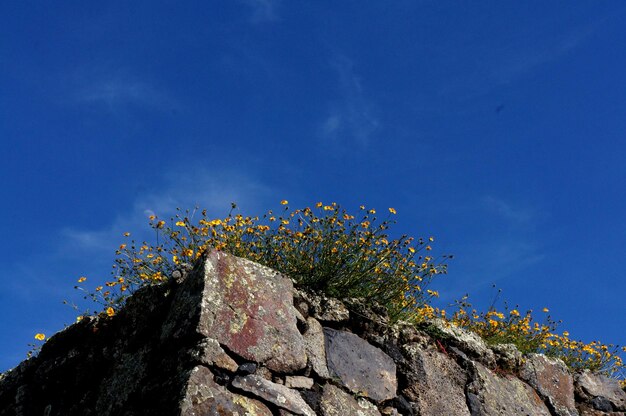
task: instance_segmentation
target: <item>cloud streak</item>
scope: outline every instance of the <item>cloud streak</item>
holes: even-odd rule
[[[258,212],[264,200],[271,199],[274,193],[270,188],[249,176],[226,171],[217,172],[202,168],[190,168],[184,172],[170,173],[162,179],[160,186],[137,196],[130,211],[121,213],[106,226],[100,229],[87,229],[65,228],[62,232],[63,247],[60,252],[80,252],[110,254],[120,242],[121,235],[130,230],[137,239],[150,239],[152,230],[147,227],[147,216],[154,214],[166,219],[175,214],[177,208],[192,209],[196,206],[207,210],[209,216],[219,217],[227,214],[233,201],[245,212]]]
[[[496,214],[512,223],[521,224],[527,223],[532,220],[534,216],[534,212],[529,209],[514,206],[504,200],[491,195],[483,197],[482,202],[484,208],[488,211]]]
[[[278,4],[278,0],[239,0],[243,3],[247,5],[251,9],[252,13],[251,18],[250,17],[252,23],[256,23],[273,22],[279,20],[278,11],[277,13]]]
[[[344,56],[340,56],[331,63],[338,77],[340,96],[330,106],[327,117],[320,123],[318,135],[323,139],[334,142],[348,139],[361,146],[368,145],[372,136],[381,126],[374,104],[365,94],[361,81],[355,71],[353,62]]]

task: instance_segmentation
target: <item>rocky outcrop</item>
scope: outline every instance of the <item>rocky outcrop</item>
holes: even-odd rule
[[[177,270],[175,278],[159,286],[139,289],[116,316],[86,318],[51,337],[38,355],[0,376],[0,416],[11,415],[103,415],[372,415],[623,415],[626,410],[626,395],[613,380],[587,372],[572,375],[562,362],[539,355],[522,356],[513,345],[488,346],[477,336],[438,319],[421,326],[400,322],[390,326],[384,308],[355,299],[333,299],[295,287],[289,278],[263,266],[213,250],[192,270]]]

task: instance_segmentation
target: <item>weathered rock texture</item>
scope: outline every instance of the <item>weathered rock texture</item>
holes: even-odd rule
[[[382,307],[354,299],[330,299],[293,286],[292,280],[266,267],[213,250],[192,270],[180,270],[164,285],[139,289],[115,317],[87,318],[54,335],[44,345],[39,355],[0,376],[0,416],[145,415],[373,415],[625,415],[626,395],[613,380],[590,373],[571,374],[561,362],[538,355],[523,356],[511,345],[490,347],[474,334],[435,321],[419,327],[401,322],[391,326]]]

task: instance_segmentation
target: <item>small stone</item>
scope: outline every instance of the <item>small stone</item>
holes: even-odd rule
[[[308,308],[307,308],[309,315],[323,322],[344,322],[348,320],[351,314],[342,302],[336,299],[328,297],[324,295],[319,295],[301,290],[297,292],[297,296],[303,300],[308,304]]]
[[[302,376],[286,376],[285,378],[284,385],[289,388],[304,389],[311,389],[314,384],[314,379]]]
[[[465,330],[439,318],[434,318],[428,321],[435,329],[449,338],[450,342],[472,358],[480,362],[490,368],[495,368],[496,363],[495,354],[487,345],[483,339],[479,337],[476,333]]]
[[[246,375],[253,374],[256,372],[257,368],[257,364],[255,363],[242,363],[237,369],[237,374],[242,375]]]
[[[517,348],[514,344],[497,344],[490,347],[494,352],[496,356],[496,362],[499,367],[505,370],[510,371],[516,371],[522,362],[522,354]]]
[[[272,403],[279,407],[298,415],[309,416],[315,416],[315,413],[302,398],[297,391],[290,389],[284,385],[277,384],[256,375],[248,375],[243,377],[238,376],[233,380],[232,385],[234,387],[252,394],[264,400]]]
[[[216,340],[209,338],[204,338],[199,345],[199,350],[197,358],[201,363],[210,366],[215,366],[234,373],[238,367],[236,362],[229,356],[224,351]]]
[[[400,416],[400,414],[396,408],[390,407],[386,407],[381,410],[381,414],[387,416]]]

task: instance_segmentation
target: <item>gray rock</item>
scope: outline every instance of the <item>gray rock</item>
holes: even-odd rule
[[[248,375],[243,377],[238,376],[232,381],[232,386],[252,394],[264,400],[272,403],[281,408],[298,415],[311,416],[315,416],[315,413],[301,397],[298,392],[282,385],[274,383],[256,375]]]
[[[216,340],[209,338],[205,338],[198,345],[199,350],[197,354],[197,360],[201,363],[207,366],[215,366],[226,370],[232,372],[236,371],[238,367],[237,363],[224,351]]]
[[[391,338],[395,339],[400,344],[416,343],[423,347],[424,347],[432,343],[434,341],[427,334],[417,329],[415,324],[404,321],[399,321],[392,325],[390,329]]]
[[[397,388],[396,366],[392,359],[385,353],[354,334],[324,327],[324,332],[326,343],[327,364],[331,377],[338,377],[342,384],[354,393],[363,395],[379,402],[395,397]]]
[[[307,330],[303,335],[305,343],[305,348],[308,358],[308,360],[313,370],[318,376],[326,379],[330,378],[326,360],[325,339],[322,326],[316,319],[309,317],[307,320]]]
[[[310,389],[314,386],[314,381],[312,378],[301,376],[286,376],[285,378],[284,385],[289,388],[302,389]]]
[[[255,363],[243,363],[236,369],[237,373],[241,375],[246,375],[253,374],[256,372],[257,368],[257,364]]]
[[[304,301],[309,306],[306,308],[300,306],[301,312],[306,312],[307,316],[312,316],[322,322],[344,322],[348,320],[351,314],[342,302],[336,299],[328,297],[322,294],[316,294],[302,290],[296,290],[296,296]],[[299,305],[301,302],[297,302]]]
[[[555,359],[550,359],[543,355],[535,354],[529,354],[521,368],[520,377],[535,389],[555,415],[560,416],[578,416],[578,411],[576,410],[575,403],[573,379],[566,366],[561,360]]]
[[[272,412],[263,404],[256,400],[232,393],[214,382],[212,373],[206,367],[198,366],[192,369],[180,406],[181,410],[181,416],[197,416],[213,414],[247,414],[254,415],[271,416]]]
[[[467,387],[467,393],[470,410],[472,415],[489,416],[499,415],[503,416],[516,415],[539,416],[551,416],[550,412],[539,396],[531,387],[515,377],[497,375],[478,362],[470,363],[470,367],[472,374],[472,380]]]
[[[495,354],[498,367],[507,371],[517,371],[522,363],[522,354],[514,344],[498,344],[491,346],[491,348]]]
[[[467,380],[467,376],[461,367],[449,357],[433,348],[425,350],[416,343],[402,346],[404,353],[408,360],[408,368],[403,372],[406,374],[407,384],[402,393],[413,405],[420,415],[429,416],[448,415],[469,416],[470,412],[467,406],[464,390]]]
[[[575,388],[576,394],[584,400],[592,405],[592,407],[598,410],[602,410],[606,408],[606,402],[610,403],[612,410],[626,412],[626,393],[619,386],[618,381],[599,374],[595,374],[589,371],[584,371],[575,375]]]
[[[496,363],[495,354],[487,345],[484,340],[475,333],[465,330],[439,318],[434,318],[428,322],[435,330],[446,336],[448,340],[462,351],[467,354],[473,359],[478,361],[490,368],[495,368]]]
[[[326,384],[323,389],[323,393],[321,398],[320,405],[321,411],[324,416],[345,416],[349,415],[368,416],[380,416],[378,409],[371,403],[363,399],[356,399],[339,388],[331,384]]]

